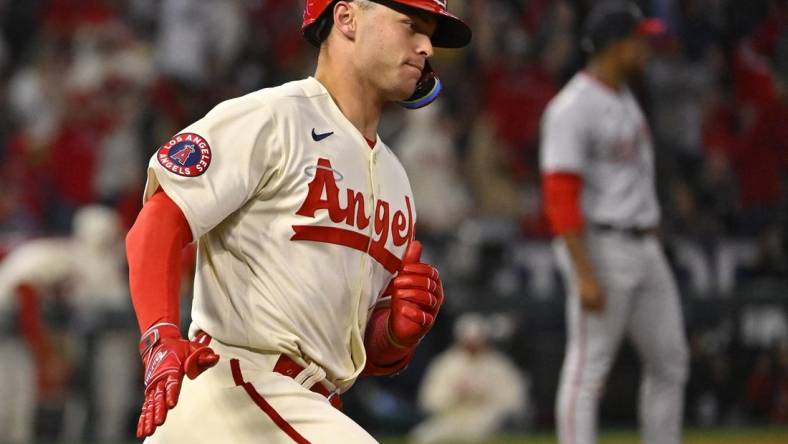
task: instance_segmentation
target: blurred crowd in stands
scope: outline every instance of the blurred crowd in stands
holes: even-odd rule
[[[158,145],[225,99],[313,74],[316,52],[299,35],[303,0],[0,0],[0,257],[33,238],[69,235],[74,214],[84,205],[99,204],[113,208],[127,230],[140,207],[148,160]],[[634,89],[648,115],[656,147],[659,192],[663,213],[663,233],[669,253],[675,241],[688,241],[702,252],[714,251],[727,242],[742,242],[750,252],[748,266],[729,297],[692,297],[692,271],[677,270],[686,306],[693,361],[686,416],[691,424],[764,421],[788,423],[788,285],[788,192],[788,0],[641,0],[640,6],[669,23],[669,33],[654,40],[652,61]],[[410,175],[419,213],[418,234],[437,263],[446,270],[447,302],[444,318],[409,370],[397,379],[360,384],[358,394],[382,393],[389,405],[414,405],[418,384],[430,357],[449,346],[452,320],[471,309],[491,314],[494,339],[530,377],[535,410],[530,425],[551,425],[557,371],[563,351],[562,291],[549,298],[536,297],[522,281],[552,279],[552,275],[518,277],[519,268],[510,266],[508,274],[490,272],[525,248],[543,252],[551,236],[542,210],[538,158],[540,118],[545,105],[586,60],[579,44],[582,20],[594,0],[450,0],[449,7],[470,22],[475,40],[466,50],[436,53],[434,64],[446,88],[437,104],[411,113],[393,106],[385,114],[379,135],[397,152]],[[625,350],[618,372],[637,372]],[[363,412],[374,427],[375,410]],[[743,302],[750,298],[767,301],[750,306]],[[403,418],[402,423],[412,426],[419,418]],[[615,392],[604,401],[615,405]]]

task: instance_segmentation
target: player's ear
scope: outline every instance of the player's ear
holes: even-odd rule
[[[355,35],[357,27],[357,21],[360,10],[357,6],[345,1],[340,1],[335,4],[333,11],[334,25],[340,33],[350,40],[355,40]]]

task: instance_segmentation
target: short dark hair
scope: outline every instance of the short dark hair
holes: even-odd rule
[[[335,0],[326,8],[324,12],[313,25],[308,28],[305,32],[305,38],[316,47],[320,47],[328,37],[333,25],[333,7],[338,0]],[[362,8],[367,7],[376,0],[347,0],[350,1],[355,1]]]
[[[591,54],[596,54],[617,41],[625,38],[635,31],[639,23],[644,17],[642,12],[634,2],[626,0],[607,0],[599,3],[592,9],[587,18],[584,25],[581,45],[584,50]]]

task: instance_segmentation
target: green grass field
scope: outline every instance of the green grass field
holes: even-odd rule
[[[699,429],[692,429],[685,431],[683,444],[788,444],[788,427],[762,427]],[[552,431],[540,431],[527,434],[503,436],[477,444],[558,444]],[[636,430],[625,429],[605,431],[601,433],[599,444],[640,444]],[[408,444],[407,439],[403,437],[380,437],[380,444]],[[142,441],[131,441],[124,443],[101,443],[104,444],[138,444]],[[0,444],[6,443],[0,435]],[[69,444],[88,444],[86,443],[65,443]],[[40,442],[37,444],[56,444]]]
[[[788,444],[788,427],[774,427],[770,428],[741,428],[719,429],[693,429],[685,432],[683,444]],[[487,441],[483,444],[556,444],[557,440],[552,432],[538,432],[531,434],[500,437],[496,439]],[[599,444],[639,444],[639,440],[636,430],[603,431],[600,438]],[[407,439],[391,437],[393,438],[381,439],[381,444],[407,444]]]

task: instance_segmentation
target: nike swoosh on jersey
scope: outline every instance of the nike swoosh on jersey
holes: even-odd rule
[[[315,132],[315,131],[314,127],[311,134],[314,141],[320,141],[330,136],[335,133],[333,131],[319,134]]]

